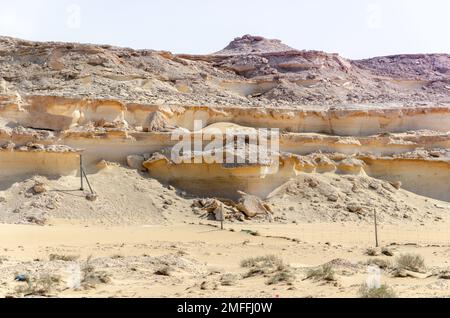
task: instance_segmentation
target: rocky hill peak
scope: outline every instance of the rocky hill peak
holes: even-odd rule
[[[215,54],[226,55],[246,54],[257,53],[263,53],[282,52],[295,50],[279,40],[275,39],[268,39],[261,36],[255,36],[247,34],[241,37],[236,38],[228,44],[229,45],[222,50]]]

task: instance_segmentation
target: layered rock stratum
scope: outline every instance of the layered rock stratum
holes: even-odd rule
[[[91,210],[104,211],[108,222],[116,222],[120,214],[142,199],[135,215],[127,214],[135,222],[170,220],[163,210],[185,209],[193,198],[219,198],[230,215],[240,214],[231,200],[238,201],[240,191],[257,196],[271,206],[268,221],[368,220],[374,208],[379,211],[381,219],[393,221],[424,220],[439,221],[448,218],[450,195],[450,54],[422,54],[379,57],[363,60],[351,60],[326,52],[296,50],[279,41],[246,35],[234,40],[223,50],[209,55],[174,54],[162,51],[129,49],[110,46],[72,43],[42,43],[0,37],[0,194],[1,220],[21,223],[29,211],[56,217],[63,215],[86,217],[86,204],[60,195],[50,203],[46,198],[35,199],[24,189],[35,181],[31,177],[43,177],[57,189],[71,183],[65,179],[79,174],[79,154],[83,155],[85,167],[99,193],[99,201],[89,203]],[[194,119],[202,119],[202,130],[210,128],[238,130],[277,128],[281,130],[277,170],[269,173],[264,164],[231,166],[219,164],[175,164],[168,154],[174,143],[170,134],[177,129],[195,135]],[[162,186],[175,187],[180,195],[171,201],[181,200],[178,207],[155,198],[166,190]],[[122,189],[120,178],[141,178],[137,187],[126,181]],[[118,164],[140,171],[137,175],[128,173]],[[116,183],[108,188],[107,182],[114,170]],[[162,185],[144,186],[156,178]]]

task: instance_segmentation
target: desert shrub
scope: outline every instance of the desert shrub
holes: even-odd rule
[[[223,274],[220,278],[220,282],[222,286],[231,286],[235,285],[238,278],[236,275],[229,273],[225,274]]]
[[[281,259],[273,255],[267,255],[265,256],[255,257],[246,259],[241,262],[241,266],[250,269],[242,276],[245,278],[261,275],[269,277],[269,278],[266,282],[266,284],[270,285],[284,282],[288,283],[292,283],[295,278],[294,274],[289,266],[283,263]]]
[[[363,284],[360,289],[359,292],[361,298],[395,298],[396,296],[395,292],[388,286],[384,284],[379,287],[368,287],[367,284]]]
[[[373,265],[377,266],[382,269],[387,269],[392,267],[392,265],[390,261],[380,258],[376,258],[372,259],[369,259],[366,263],[366,265]]]
[[[249,268],[252,267],[275,267],[283,264],[282,260],[279,258],[273,255],[267,255],[265,256],[255,257],[244,259],[241,263],[241,267]]]
[[[377,249],[375,248],[367,248],[365,252],[366,255],[371,256],[375,256],[379,255],[379,253]]]
[[[282,283],[292,284],[295,279],[295,275],[293,274],[289,268],[285,267],[281,268],[278,268],[278,271],[273,274],[266,282],[267,285],[271,285],[275,284]]]
[[[268,274],[269,270],[268,268],[252,267],[243,275],[243,278],[247,278],[255,276],[263,275]]]
[[[401,254],[396,260],[396,270],[399,271],[404,270],[408,270],[418,272],[425,269],[425,265],[423,257],[419,255],[415,254]]]
[[[36,277],[28,279],[25,286],[19,286],[16,290],[17,293],[27,296],[31,295],[36,296],[46,296],[50,294],[56,287],[60,283],[61,279],[58,275],[48,274],[41,274]]]
[[[82,267],[82,276],[81,285],[85,288],[95,288],[96,285],[101,284],[106,284],[110,282],[111,280],[111,275],[103,271],[97,271],[95,267],[92,265],[91,261],[91,257],[89,257],[86,261]]]
[[[306,274],[306,279],[312,279],[318,281],[334,281],[336,280],[334,271],[332,265],[328,264],[325,264],[317,268],[311,269],[308,270]]]
[[[394,256],[394,252],[390,249],[386,247],[384,247],[381,249],[381,253],[386,256]]]
[[[76,255],[72,255],[54,254],[50,254],[49,256],[49,260],[52,261],[67,261],[65,262],[75,261],[80,257]]]
[[[153,273],[156,275],[166,276],[170,276],[172,272],[172,268],[170,266],[166,265],[160,267]]]
[[[244,259],[241,263],[241,266],[249,269],[245,275],[244,273],[244,278],[246,278],[254,276],[263,275],[271,273],[275,271],[280,267],[284,266],[284,265],[281,259],[273,255],[262,256]]]

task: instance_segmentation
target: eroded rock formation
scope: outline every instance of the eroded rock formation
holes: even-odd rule
[[[0,177],[10,178],[19,175],[69,175],[77,173],[79,154],[83,154],[87,170],[93,173],[102,167],[98,162],[114,162],[147,172],[150,176],[196,196],[240,199],[239,191],[274,201],[283,196],[280,189],[292,192],[305,182],[312,189],[316,179],[327,185],[323,178],[346,178],[340,190],[323,192],[327,202],[339,203],[346,212],[353,213],[364,210],[359,203],[345,199],[346,190],[356,194],[360,185],[381,193],[407,190],[419,195],[450,202],[450,56],[445,54],[390,56],[352,62],[336,54],[295,50],[278,41],[248,35],[236,39],[222,51],[208,55],[176,55],[166,52],[69,43],[39,43],[0,37]],[[280,135],[276,167],[271,162],[231,165],[205,162],[195,163],[173,163],[170,151],[178,140],[172,136],[174,132],[186,134],[194,140],[196,135],[228,130],[248,134],[259,128],[279,128]],[[203,158],[209,154],[201,152],[194,155]]]

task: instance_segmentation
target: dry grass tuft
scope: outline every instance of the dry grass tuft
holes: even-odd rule
[[[166,265],[157,269],[154,273],[156,275],[167,276],[171,276],[171,274],[173,270],[170,266]]]
[[[77,255],[73,255],[55,254],[50,254],[49,256],[49,260],[52,261],[64,261],[68,262],[75,261],[80,257]]]
[[[312,279],[318,281],[328,281],[326,282],[334,281],[336,280],[334,271],[332,265],[328,264],[325,264],[317,268],[308,270],[306,275],[306,279]]]
[[[388,269],[392,267],[392,263],[388,260],[387,260],[380,258],[376,258],[372,259],[369,259],[365,264],[370,266],[371,265],[377,266],[378,267],[382,269]]]
[[[289,285],[293,283],[295,279],[295,276],[293,272],[287,267],[282,267],[284,268],[278,268],[278,271],[266,281],[266,285],[271,285],[281,283],[286,283]]]
[[[254,267],[264,268],[271,267],[275,267],[283,264],[282,260],[279,258],[273,255],[268,255],[264,256],[256,257],[244,259],[241,263],[241,267],[249,268]]]
[[[250,269],[242,276],[245,278],[262,275],[269,278],[265,283],[269,285],[280,283],[292,284],[295,279],[295,275],[289,265],[284,264],[281,259],[273,255],[267,255],[263,256],[245,259],[241,262],[241,266]]]
[[[81,284],[85,289],[94,288],[99,284],[106,284],[110,282],[111,280],[111,275],[103,271],[97,271],[91,262],[91,257],[89,257],[84,264],[81,270],[82,270],[82,277]]]
[[[401,254],[396,260],[396,269],[397,271],[406,270],[417,272],[419,272],[425,270],[425,263],[423,257],[419,255],[415,254]]]
[[[384,284],[379,287],[369,287],[365,284],[363,284],[360,289],[359,293],[360,293],[361,298],[396,298],[396,295],[394,291],[388,286]]]
[[[223,274],[220,278],[220,282],[222,286],[231,286],[235,285],[238,279],[238,278],[236,275],[229,273],[225,274]]]

